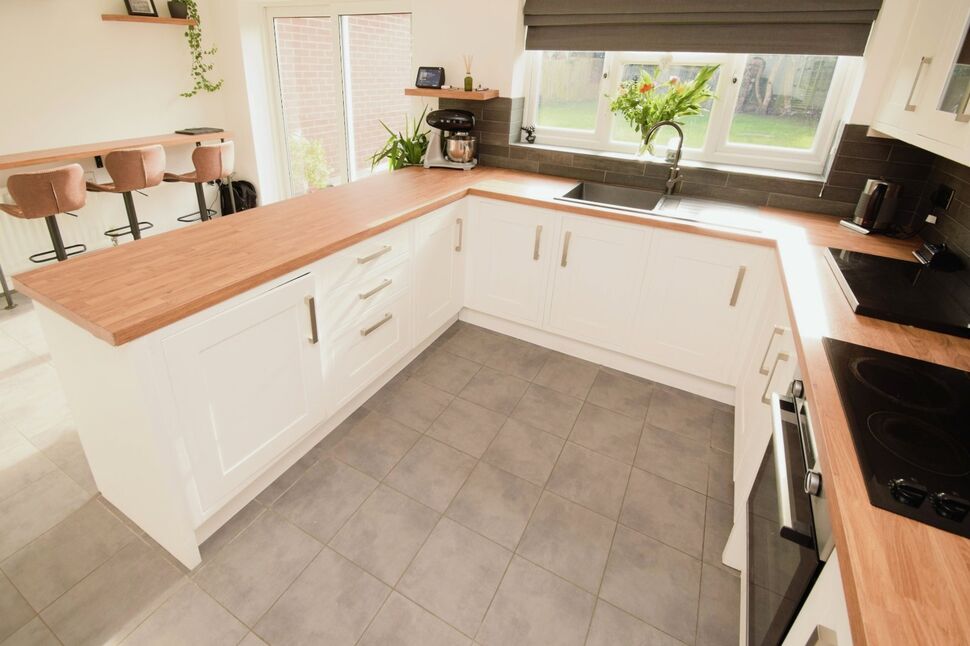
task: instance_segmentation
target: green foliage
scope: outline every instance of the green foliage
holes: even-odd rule
[[[682,82],[675,75],[663,83],[657,83],[647,71],[642,72],[638,80],[622,82],[617,96],[611,99],[610,110],[623,116],[632,128],[642,137],[656,123],[667,120],[683,125],[683,117],[701,114],[704,103],[716,97],[708,86],[720,65],[710,65],[702,67],[695,78],[689,82]],[[644,139],[642,147],[647,148],[651,142]]]
[[[428,131],[420,131],[428,107],[425,107],[420,116],[411,124],[409,118],[405,115],[404,133],[392,131],[383,121],[379,122],[390,135],[383,148],[370,157],[372,169],[386,158],[391,171],[408,166],[421,164],[427,151],[428,145]]]
[[[307,138],[295,134],[290,137],[289,148],[290,153],[291,171],[294,175],[302,176],[306,183],[308,188],[319,189],[329,186],[332,170],[327,159],[325,150],[321,141]]]
[[[178,0],[187,6],[187,17],[197,22],[197,25],[190,25],[185,32],[185,36],[188,41],[192,58],[192,76],[195,84],[191,90],[180,94],[184,97],[192,97],[201,91],[210,92],[216,92],[223,86],[224,80],[214,82],[209,80],[207,74],[214,69],[213,64],[206,62],[207,58],[214,55],[217,51],[217,47],[202,49],[202,42],[201,21],[196,0]]]

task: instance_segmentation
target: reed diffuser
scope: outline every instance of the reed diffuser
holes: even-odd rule
[[[471,68],[473,57],[470,55],[463,55],[463,59],[465,67],[466,75],[464,78],[464,90],[469,92],[473,90],[473,79],[471,75]]]

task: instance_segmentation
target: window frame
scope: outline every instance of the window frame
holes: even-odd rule
[[[834,142],[842,116],[851,97],[853,85],[859,76],[862,58],[856,57],[839,57],[821,114],[812,149],[801,149],[734,143],[728,139],[747,58],[750,54],[685,53],[672,53],[674,65],[698,65],[720,63],[721,67],[715,92],[717,96],[712,110],[704,143],[701,148],[683,148],[683,158],[695,161],[808,173],[818,175],[822,174]],[[539,126],[537,122],[543,51],[526,52],[528,88],[526,95],[525,124],[536,124],[537,143],[572,148],[637,155],[639,150],[638,143],[611,140],[613,120],[623,118],[609,112],[607,95],[615,96],[621,78],[623,66],[629,64],[660,64],[661,58],[672,55],[667,52],[605,52],[603,76],[599,85],[595,128],[591,131]]]

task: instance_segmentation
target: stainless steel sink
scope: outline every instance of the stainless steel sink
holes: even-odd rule
[[[662,192],[590,182],[581,182],[565,194],[554,199],[582,204],[647,213],[656,211],[664,196]]]

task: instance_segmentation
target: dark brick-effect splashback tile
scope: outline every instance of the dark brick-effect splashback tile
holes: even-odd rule
[[[952,202],[946,212],[937,212],[938,220],[936,225],[926,225],[920,233],[926,241],[938,243],[944,242],[970,265],[970,168],[944,158],[936,158],[926,183],[926,189],[922,197],[918,213],[922,217],[931,212],[930,196],[936,189],[939,184],[944,184],[955,190]]]

